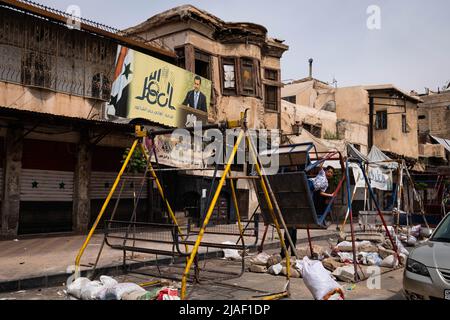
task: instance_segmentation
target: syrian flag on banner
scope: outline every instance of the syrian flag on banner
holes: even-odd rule
[[[116,60],[114,76],[111,93],[111,99],[109,103],[106,107],[107,112],[107,116],[113,116],[126,118],[128,115],[128,108],[130,83],[133,79],[134,58],[133,51],[128,48],[119,45]]]

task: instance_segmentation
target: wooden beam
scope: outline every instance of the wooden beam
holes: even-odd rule
[[[176,55],[174,52],[147,44],[142,41],[138,41],[128,37],[124,36],[87,24],[80,20],[80,28],[85,31],[114,40],[120,44],[130,47],[131,49],[142,50],[154,54],[168,58],[175,59]],[[32,5],[14,0],[0,0],[2,4],[16,8],[57,22],[67,24],[67,17]]]

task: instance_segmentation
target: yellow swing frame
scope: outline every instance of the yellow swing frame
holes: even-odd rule
[[[191,253],[187,256],[186,265],[182,276],[181,297],[182,301],[186,299],[187,281],[192,265],[196,257],[210,219],[227,177],[232,182],[239,179],[241,177],[231,177],[231,167],[233,163],[240,145],[244,139],[248,144],[250,153],[252,157],[270,213],[284,252],[286,257],[287,280],[287,284],[284,291],[280,293],[258,297],[264,300],[273,300],[285,298],[290,296],[290,280],[291,272],[290,255],[281,231],[280,223],[278,222],[273,203],[277,201],[274,196],[270,194],[267,185],[268,181],[264,177],[262,168],[258,154],[254,146],[248,133],[246,117],[246,113],[242,113],[240,121],[230,121],[226,123],[226,128],[240,128],[240,132],[237,139],[222,175],[198,235]],[[79,277],[80,273],[80,265],[81,259],[94,234],[96,229],[108,206],[137,147],[140,147],[147,160],[149,171],[156,184],[158,191],[166,206],[171,219],[174,224],[177,228],[180,236],[183,240],[185,236],[182,232],[175,215],[168,200],[165,195],[163,188],[151,163],[151,156],[148,154],[143,145],[143,139],[150,134],[140,126],[136,126],[135,133],[136,138],[103,205],[97,217],[75,259],[75,278]],[[235,186],[231,183],[232,198],[236,210],[240,235],[243,242],[244,236],[236,193]],[[185,243],[185,247],[187,254],[189,249]]]

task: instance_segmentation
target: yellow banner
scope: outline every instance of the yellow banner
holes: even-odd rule
[[[172,127],[188,127],[199,121],[207,124],[212,83],[208,80],[169,63],[130,49],[119,47],[119,51],[116,69],[116,77],[113,84],[112,102],[116,115],[132,119],[139,118],[147,119],[157,123]]]

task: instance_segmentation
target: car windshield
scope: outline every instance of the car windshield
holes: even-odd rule
[[[436,231],[433,236],[431,240],[433,241],[440,242],[450,242],[450,215],[446,215],[448,216],[443,219],[445,219],[440,226]]]

